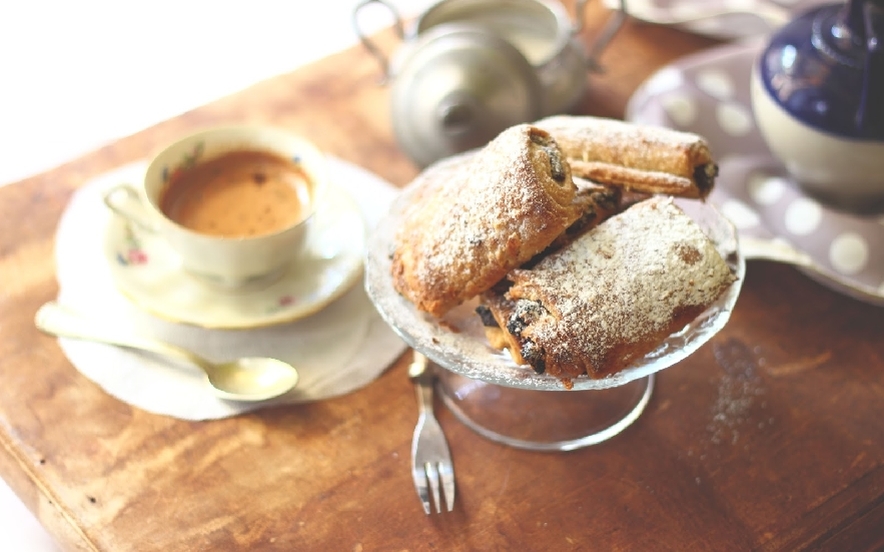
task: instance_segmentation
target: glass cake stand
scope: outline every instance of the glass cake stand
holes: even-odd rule
[[[677,200],[678,205],[693,218],[713,241],[737,278],[734,284],[709,308],[681,330],[671,335],[655,350],[623,371],[600,380],[583,376],[572,379],[573,386],[568,389],[560,379],[544,374],[536,374],[531,367],[517,365],[507,352],[494,349],[487,341],[481,321],[474,311],[475,303],[462,304],[440,319],[419,311],[394,289],[391,276],[391,262],[395,233],[414,194],[421,193],[426,180],[419,178],[403,190],[369,238],[367,250],[365,284],[367,292],[381,316],[407,344],[439,366],[437,387],[445,404],[460,421],[486,438],[515,447],[532,450],[566,451],[597,444],[620,433],[640,417],[651,397],[656,373],[683,360],[712,338],[727,322],[738,297],[745,274],[745,262],[739,251],[735,229],[711,204],[693,200]]]

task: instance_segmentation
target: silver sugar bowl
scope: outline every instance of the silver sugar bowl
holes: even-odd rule
[[[598,59],[600,53],[617,32],[626,16],[625,1],[615,10],[598,38],[587,51],[580,37],[586,0],[577,0],[576,21],[572,22],[562,5],[554,0],[441,0],[418,16],[407,31],[394,6],[387,0],[362,0],[355,6],[353,24],[363,45],[380,63],[383,81],[390,87],[392,124],[397,141],[416,164],[423,167],[441,158],[484,145],[508,126],[572,110],[583,97],[587,84],[587,73],[601,71]],[[394,15],[396,31],[403,42],[390,58],[358,28],[359,11],[374,3],[381,4]]]

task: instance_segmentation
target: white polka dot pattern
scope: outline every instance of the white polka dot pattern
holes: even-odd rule
[[[722,129],[727,133],[733,136],[744,136],[754,129],[754,124],[751,112],[742,105],[735,103],[721,103],[717,109],[717,120]]]
[[[751,178],[747,184],[748,190],[750,195],[755,202],[761,205],[767,206],[775,204],[781,198],[785,192],[786,185],[783,179],[776,177],[771,177],[764,175],[756,175]]]
[[[663,68],[651,77],[645,84],[649,93],[657,95],[663,94],[670,91],[678,89],[684,84],[683,74],[678,70],[674,68]]]
[[[814,201],[803,197],[795,199],[787,208],[785,214],[785,228],[792,234],[800,236],[808,235],[814,231],[819,227],[822,216],[822,208]]]
[[[697,116],[696,104],[689,98],[683,95],[676,93],[672,93],[661,98],[661,102],[668,116],[679,125],[686,127],[694,123]]]
[[[757,226],[760,222],[760,218],[754,210],[741,201],[734,199],[729,199],[722,202],[720,209],[723,215],[731,221],[738,230],[748,229]]]
[[[832,242],[829,254],[830,260],[833,266],[841,273],[849,275],[855,274],[865,268],[868,260],[868,246],[863,237],[855,233],[849,232],[836,236]]]
[[[731,78],[726,72],[715,69],[710,69],[698,73],[696,77],[696,83],[699,88],[707,94],[717,99],[722,101],[731,99],[734,94],[734,84]]]

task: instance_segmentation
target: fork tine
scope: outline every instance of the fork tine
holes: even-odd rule
[[[439,472],[436,466],[433,462],[425,462],[424,467],[431,492],[436,510],[437,514],[442,512],[442,505],[440,495],[439,476]]]
[[[428,490],[426,471],[420,466],[415,466],[412,471],[413,479],[414,483],[426,515],[432,514]]]
[[[439,462],[439,471],[444,495],[446,503],[447,511],[453,511],[455,495],[455,481],[453,467],[450,462]]]

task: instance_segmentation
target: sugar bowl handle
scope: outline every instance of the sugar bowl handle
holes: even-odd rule
[[[611,16],[603,28],[600,34],[591,45],[588,50],[586,58],[588,70],[595,72],[603,72],[603,68],[597,60],[600,56],[602,52],[620,29],[628,16],[626,4],[626,0],[620,0],[618,9]],[[575,14],[575,23],[573,29],[573,34],[578,34],[582,32],[584,28],[584,11],[588,0],[578,0],[576,5]]]
[[[367,6],[371,4],[376,3],[381,5],[390,11],[394,19],[393,28],[400,40],[404,40],[405,35],[402,20],[397,10],[391,3],[386,0],[362,0],[357,3],[354,9],[352,17],[352,25],[357,36],[362,44],[377,60],[381,68],[381,84],[386,84],[391,78],[390,64],[387,56],[376,43],[367,36],[360,25],[359,20],[359,12]]]

